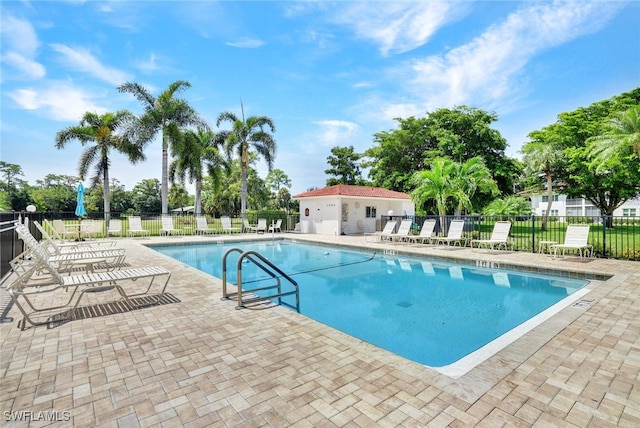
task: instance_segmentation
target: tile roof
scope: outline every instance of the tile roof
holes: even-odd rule
[[[410,195],[405,193],[399,192],[377,187],[373,187],[350,185],[335,185],[327,187],[304,192],[293,196],[293,198],[315,197],[326,196],[345,196],[356,197],[375,198],[398,199],[410,199]]]

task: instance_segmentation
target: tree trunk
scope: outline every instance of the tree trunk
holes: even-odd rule
[[[162,176],[161,185],[161,206],[162,214],[164,215],[168,214],[168,142],[168,138],[165,131],[165,127],[163,124],[162,133]]]
[[[247,192],[247,177],[248,161],[247,144],[243,142],[242,149],[242,153],[241,184],[241,216],[243,220],[246,219]]]
[[[202,181],[201,179],[197,179],[195,185],[195,199],[194,203],[195,207],[194,208],[195,214],[196,216],[201,215],[201,208],[202,204],[201,203]]]
[[[108,166],[105,165],[103,176],[103,190],[104,206],[105,230],[108,230],[110,219],[110,194],[109,177],[109,173]],[[106,160],[106,165],[109,162]]]
[[[547,228],[547,224],[551,209],[553,200],[552,177],[550,171],[546,171],[547,190],[548,202],[545,216],[543,218],[541,230],[545,232]]]

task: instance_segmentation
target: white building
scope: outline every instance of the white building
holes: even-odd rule
[[[569,198],[565,195],[558,194],[554,194],[553,197],[550,216],[562,218],[568,216],[599,217],[601,216],[600,210],[589,201],[583,198]],[[620,207],[613,212],[613,217],[633,217],[640,216],[640,199],[634,199],[626,202]],[[533,213],[536,215],[545,215],[548,203],[548,196],[545,194],[531,194],[526,196],[530,197]]]
[[[380,222],[382,215],[415,216],[415,205],[408,194],[375,187],[348,185],[335,185],[298,194],[293,196],[293,200],[298,200],[300,204],[300,233],[307,233],[333,235],[362,233],[375,231]]]

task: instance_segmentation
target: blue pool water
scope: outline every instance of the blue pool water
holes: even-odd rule
[[[161,246],[152,247],[157,251],[214,276],[220,278],[222,257],[229,248],[258,251],[295,280],[300,286],[300,313],[370,343],[417,362],[434,367],[449,365],[476,350],[543,311],[584,286],[588,281],[461,265],[404,256],[394,256],[367,252],[285,241]],[[251,263],[245,263],[242,272],[244,288],[258,288],[267,275]],[[236,264],[240,253],[232,253],[228,258],[227,280],[236,284]],[[286,302],[295,304],[292,296]]]

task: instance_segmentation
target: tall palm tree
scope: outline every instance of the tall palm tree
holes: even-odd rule
[[[412,199],[418,207],[423,207],[425,202],[432,199],[436,201],[436,208],[441,219],[441,224],[444,231],[446,228],[446,219],[447,203],[450,198],[459,201],[464,200],[466,196],[459,183],[455,179],[460,165],[448,158],[438,157],[433,159],[431,169],[415,172],[410,181],[415,187],[412,193]]]
[[[183,185],[187,177],[190,183],[195,182],[195,214],[200,215],[202,211],[202,187],[205,167],[212,180],[213,189],[217,190],[220,185],[222,169],[227,167],[217,148],[219,140],[214,132],[201,129],[195,131],[188,129],[175,142],[172,148],[172,155],[174,159],[169,168],[169,175],[172,182],[178,179]]]
[[[191,87],[189,82],[179,80],[172,83],[158,97],[153,97],[149,91],[138,83],[132,83],[128,82],[118,87],[119,91],[123,93],[131,93],[143,104],[144,112],[139,118],[135,126],[130,129],[132,138],[143,144],[150,142],[156,135],[159,130],[162,135],[162,161],[161,198],[162,214],[168,214],[168,167],[169,147],[181,127],[193,126],[204,129],[209,129],[208,125],[188,103],[187,101],[176,97],[179,92]]]
[[[242,117],[241,119],[234,114],[227,111],[220,114],[217,120],[217,126],[226,121],[231,122],[232,126],[232,130],[222,131],[220,134],[225,143],[227,154],[229,157],[234,149],[238,150],[241,158],[241,218],[246,219],[247,191],[247,172],[249,165],[249,145],[266,161],[270,172],[273,168],[273,164],[276,151],[276,143],[274,137],[268,132],[275,133],[275,127],[271,119],[265,116],[252,116],[245,119],[243,107],[241,103]]]
[[[461,213],[463,208],[472,209],[472,205],[471,200],[477,191],[490,193],[494,196],[498,194],[499,190],[495,181],[492,176],[490,171],[485,164],[482,158],[478,157],[474,157],[462,163],[454,163],[455,167],[455,182],[460,189],[463,196],[458,199],[458,203],[455,214],[458,217]]]
[[[636,159],[640,160],[640,105],[631,108],[621,115],[610,120],[603,135],[593,137],[589,140],[591,151],[591,155],[594,161],[595,166],[599,169],[606,169],[606,164],[608,159],[622,155],[632,153]]]
[[[108,225],[110,214],[110,186],[109,171],[110,161],[109,154],[112,149],[128,156],[130,162],[135,163],[145,159],[141,146],[130,141],[126,136],[116,134],[117,130],[123,129],[135,119],[134,115],[126,110],[121,110],[114,113],[107,113],[100,115],[90,112],[86,112],[78,125],[72,126],[59,131],[56,135],[55,146],[59,149],[64,148],[67,143],[73,140],[78,140],[84,146],[92,141],[96,145],[88,146],[82,153],[78,165],[80,179],[84,180],[93,165],[95,169],[95,174],[92,178],[92,186],[101,183],[103,184],[104,208],[105,221]]]
[[[542,173],[545,175],[548,202],[546,212],[542,224],[542,230],[545,232],[553,201],[553,173],[555,169],[562,165],[564,158],[563,151],[555,144],[538,141],[527,144],[523,147],[522,151],[524,155],[523,160],[525,167],[525,172],[530,175]]]

